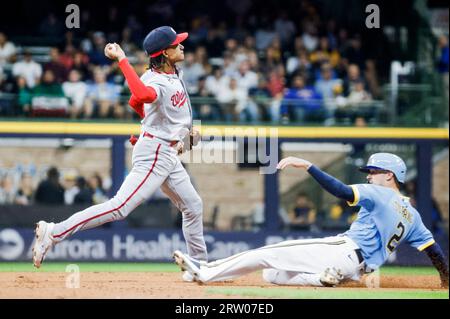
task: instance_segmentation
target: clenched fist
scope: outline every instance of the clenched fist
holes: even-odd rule
[[[107,57],[113,60],[116,59],[119,61],[126,57],[125,53],[124,52],[120,46],[116,43],[108,43],[105,47],[104,52]]]

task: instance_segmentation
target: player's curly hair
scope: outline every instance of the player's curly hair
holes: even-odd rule
[[[147,69],[154,70],[161,70],[164,64],[167,63],[167,58],[163,55],[162,54],[158,56],[152,58],[151,56],[149,59],[149,65],[147,68]],[[175,66],[174,68],[176,73],[178,74],[179,71],[177,67]]]
[[[163,54],[157,56],[152,58],[151,56],[149,59],[149,64],[148,69],[154,70],[158,70],[166,63],[166,59]]]

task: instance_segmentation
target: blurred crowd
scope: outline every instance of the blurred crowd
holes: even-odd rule
[[[224,21],[213,21],[207,14],[194,16],[185,28],[177,31],[188,31],[190,35],[185,44],[184,78],[193,103],[196,118],[209,121],[243,122],[266,121],[277,123],[305,121],[317,121],[332,124],[343,117],[363,124],[374,115],[374,100],[381,99],[379,71],[382,67],[364,48],[370,39],[365,39],[358,33],[352,32],[332,19],[325,19],[316,5],[308,1],[303,1],[294,13],[282,9],[250,19],[244,27]],[[15,100],[1,100],[0,109],[3,115],[37,116],[41,115],[70,117],[76,119],[108,118],[127,119],[138,118],[127,106],[129,91],[117,64],[104,56],[103,50],[106,42],[117,42],[122,46],[140,76],[148,69],[148,58],[142,50],[141,41],[150,30],[133,15],[122,16],[116,6],[111,6],[102,30],[67,31],[54,14],[50,14],[40,23],[39,36],[63,39],[58,45],[49,47],[42,61],[36,61],[36,54],[22,43],[10,41],[6,32],[0,29],[0,92],[16,94]],[[86,11],[80,24],[95,27],[93,12]]]
[[[74,204],[87,205],[99,204],[108,200],[105,183],[99,174],[95,173],[88,177],[81,176],[74,171],[66,171],[62,177],[57,167],[51,167],[47,170],[45,178],[41,178],[36,169],[24,169],[19,168],[0,173],[0,205],[30,205],[34,204],[51,205],[70,205]]]

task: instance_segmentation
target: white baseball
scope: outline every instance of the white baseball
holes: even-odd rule
[[[116,48],[114,45],[114,44],[109,43],[111,44],[107,44],[105,48],[105,54],[108,58],[113,59],[115,58]]]

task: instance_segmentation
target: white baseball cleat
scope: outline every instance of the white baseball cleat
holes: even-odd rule
[[[182,277],[183,281],[188,282],[194,282],[195,280],[193,276],[189,271],[185,270],[184,269]]]
[[[182,271],[187,272],[193,277],[193,281],[198,281],[200,273],[200,263],[197,261],[184,254],[180,251],[179,252],[178,250],[174,252],[173,257],[175,261],[180,267]],[[184,276],[183,274],[183,278],[184,280]]]
[[[334,267],[330,268],[326,268],[321,274],[320,279],[320,281],[324,287],[333,287],[337,285],[341,282],[343,281],[344,277],[341,271],[342,270],[337,269]]]
[[[35,233],[35,238],[32,250],[33,259],[33,263],[36,268],[40,267],[44,259],[47,252],[54,244],[54,242],[51,236],[52,231],[54,227],[54,223],[48,223],[44,221],[41,221],[36,224]]]

